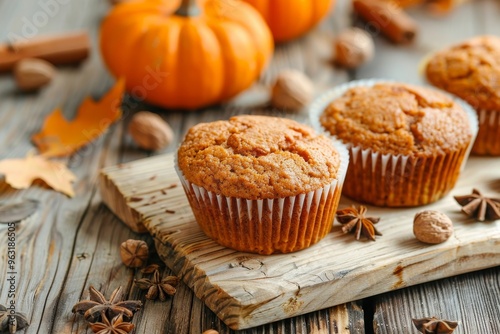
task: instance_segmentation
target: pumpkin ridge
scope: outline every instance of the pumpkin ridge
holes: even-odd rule
[[[248,43],[252,41],[248,31],[234,22],[228,21],[223,22],[210,22],[208,23],[218,40],[219,44],[224,52],[222,52],[223,61],[225,65],[223,76],[223,87],[219,99],[224,101],[236,95],[243,90],[251,86],[255,77],[259,75],[260,70],[256,58],[254,48],[248,46]]]
[[[198,100],[207,105],[215,103],[222,89],[222,80],[220,76],[223,70],[223,68],[220,46],[214,32],[211,30],[202,17],[196,19],[182,19],[179,35],[179,41],[176,66],[178,83],[178,101],[185,101],[186,105],[190,106],[192,101]],[[190,82],[197,82],[199,89],[195,89]],[[206,73],[201,77],[200,73]]]
[[[147,89],[146,78],[148,72],[148,68],[154,71],[156,68],[155,64],[143,61],[148,54],[148,52],[142,52],[135,54],[134,50],[144,50],[145,47],[151,47],[148,42],[152,38],[158,38],[158,31],[161,27],[161,23],[157,22],[153,25],[152,21],[159,21],[155,18],[148,18],[149,22],[147,29],[138,34],[135,39],[131,44],[131,51],[125,53],[122,57],[126,58],[126,62],[128,65],[129,75],[137,79],[127,80],[126,88],[140,100],[148,99],[148,95],[152,95],[154,90]],[[139,64],[148,63],[145,67]],[[138,96],[144,92],[146,96]],[[141,83],[138,86],[137,82]]]
[[[155,34],[159,40],[157,62],[147,64],[151,70],[143,80],[144,86],[152,84],[151,88],[145,87],[148,92],[150,100],[156,103],[161,103],[162,98],[166,95],[170,96],[175,93],[175,88],[173,85],[172,81],[168,80],[169,76],[175,75],[175,59],[170,58],[171,51],[173,47],[178,41],[175,37],[178,33],[179,28],[178,24],[170,24],[168,29],[163,29],[161,25],[157,26],[157,30]],[[163,16],[162,20],[173,20],[170,18],[164,18]]]
[[[256,11],[254,7],[245,2],[240,2],[239,6],[243,8],[247,11],[244,15],[240,15],[241,10],[237,12],[229,11],[224,11],[224,20],[230,22],[237,24],[244,28],[247,32],[251,39],[255,50],[260,51],[266,46],[263,52],[257,52],[258,56],[258,62],[259,73],[263,71],[268,64],[274,50],[274,44],[272,38],[269,38],[265,41],[259,40],[258,36],[263,34],[270,31],[266,26],[261,26],[258,22],[262,20],[260,13]],[[220,0],[207,0],[207,12],[209,17],[217,17],[220,15],[215,7],[218,6],[213,4]],[[256,35],[255,30],[260,28],[261,31]]]

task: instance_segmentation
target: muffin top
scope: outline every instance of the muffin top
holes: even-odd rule
[[[500,110],[500,37],[492,36],[480,36],[471,39],[445,50],[439,52],[432,57],[426,67],[426,75],[428,80],[434,85],[458,96],[470,103],[475,109],[494,110]]]
[[[178,165],[187,180],[210,191],[229,197],[252,199],[282,198],[296,195],[318,189],[332,182],[337,176],[340,164],[340,155],[329,138],[315,133],[313,129],[291,120],[273,117],[244,115],[233,117],[227,121],[220,121],[198,124],[189,130],[178,151]]]
[[[320,122],[325,129],[345,143],[365,149],[369,149],[382,154],[428,156],[455,151],[469,145],[472,136],[467,115],[460,105],[447,96],[435,90],[416,86],[393,83],[381,83],[370,87],[362,86],[352,88],[336,99],[325,109],[320,118]]]

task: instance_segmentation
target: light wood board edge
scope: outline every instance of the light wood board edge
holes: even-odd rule
[[[111,203],[134,207],[135,212],[141,212],[142,221],[154,238],[159,253],[166,264],[178,274],[195,293],[210,308],[232,329],[242,329],[298,315],[408,286],[485,268],[500,264],[500,234],[495,224],[489,226],[494,235],[484,234],[482,229],[477,227],[467,227],[467,240],[461,240],[457,237],[443,245],[423,247],[413,240],[409,240],[412,256],[399,255],[395,257],[389,255],[381,258],[376,264],[357,261],[357,266],[350,266],[347,260],[345,272],[331,276],[321,272],[321,268],[313,268],[321,274],[316,281],[289,284],[280,295],[269,296],[269,287],[265,287],[250,300],[241,299],[241,287],[228,285],[213,272],[208,274],[204,268],[212,259],[213,253],[220,253],[225,262],[217,270],[224,271],[225,265],[243,280],[255,280],[265,285],[265,280],[259,277],[258,270],[248,270],[255,261],[262,261],[262,256],[236,252],[217,245],[203,234],[195,222],[181,187],[169,190],[167,195],[160,199],[156,198],[153,205],[147,200],[141,203],[127,202],[133,191],[151,199],[161,195],[158,190],[173,180],[178,180],[173,169],[173,155],[162,156],[140,160],[117,167],[111,167],[106,170],[110,180],[119,183],[121,190]],[[342,233],[335,227],[333,232],[317,245],[305,251],[315,255],[323,247],[328,252],[328,244],[342,239]],[[184,232],[184,239],[178,237],[180,232],[175,226],[188,227],[189,233]],[[266,257],[264,261],[279,261],[280,257],[291,255],[274,255]],[[433,208],[441,210],[446,208],[446,203],[438,202]],[[165,207],[177,210],[174,215],[164,213]],[[329,296],[326,291],[341,291],[338,295]],[[130,186],[137,183],[141,185],[140,190]],[[157,184],[149,180],[158,175]],[[483,161],[475,161],[479,166]],[[224,287],[216,283],[218,279]],[[388,239],[396,236],[387,235]],[[302,296],[308,296],[306,301]]]
[[[205,241],[201,241],[188,247],[179,244],[179,240],[172,236],[159,233],[154,240],[161,258],[174,272],[178,273],[197,296],[232,329],[240,330],[284,319],[414,285],[482,269],[500,264],[500,233],[494,237],[476,235],[476,241],[465,245],[455,242],[431,252],[424,250],[406,258],[400,255],[396,257],[388,257],[379,263],[352,265],[343,272],[322,272],[316,268],[311,270],[310,281],[299,282],[291,280],[289,285],[283,288],[280,294],[272,296],[271,289],[275,294],[280,288],[280,284],[285,284],[286,279],[277,283],[268,281],[256,272],[260,270],[259,260],[265,267],[266,259],[279,263],[279,258],[295,254],[264,256],[235,252]],[[247,293],[240,287],[228,288],[223,279],[218,280],[224,285],[220,286],[211,279],[218,274],[208,274],[203,268],[204,257],[195,255],[198,251],[214,253],[220,252],[220,258],[224,258],[229,271],[223,275],[234,285],[239,280],[243,286],[245,279],[261,286],[247,292],[252,294],[253,299],[242,298]],[[319,250],[332,240],[325,240],[311,247]],[[341,238],[340,233],[333,232],[329,239]],[[353,254],[353,264],[357,256]]]
[[[112,175],[108,174],[107,169],[102,169],[99,175],[99,188],[103,201],[110,210],[126,225],[136,233],[147,233],[148,231],[142,222],[142,218],[140,213],[129,205],[124,195],[113,179]]]

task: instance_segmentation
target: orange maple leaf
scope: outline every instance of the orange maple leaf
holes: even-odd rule
[[[76,117],[71,122],[65,119],[60,109],[54,110],[46,119],[40,132],[32,136],[32,139],[42,154],[47,157],[60,157],[70,155],[97,138],[107,130],[111,124],[118,120],[122,114],[120,107],[125,87],[125,81],[122,77],[98,103],[87,97],[82,103],[79,108]]]
[[[26,189],[37,179],[41,179],[49,186],[55,190],[63,193],[70,197],[74,197],[74,192],[71,184],[77,177],[67,168],[65,164],[59,162],[47,160],[44,156],[37,156],[29,155],[25,158],[15,159],[7,159],[0,161],[0,174],[5,174],[5,182],[15,189]]]

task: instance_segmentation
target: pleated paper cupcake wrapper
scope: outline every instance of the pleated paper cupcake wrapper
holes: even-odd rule
[[[418,157],[388,154],[384,155],[371,150],[349,145],[350,163],[343,189],[343,194],[361,202],[381,206],[399,207],[424,205],[435,201],[441,198],[453,188],[460,173],[463,169],[478,130],[478,121],[476,112],[465,102],[443,91],[443,93],[460,104],[467,114],[472,135],[472,139],[469,146],[452,154],[445,154],[432,157]],[[362,86],[372,86],[378,83],[396,83],[389,80],[372,79],[353,81],[339,86],[325,93],[312,103],[310,109],[310,120],[316,131],[330,134],[321,126],[320,117],[323,112],[332,101],[341,96],[350,88]]]
[[[385,155],[369,150],[363,150],[358,147],[350,147],[351,160],[343,190],[343,194],[361,202],[379,206],[400,207],[418,206],[434,202],[448,193],[454,186],[460,174],[462,166],[469,148],[465,148],[451,154],[445,154],[432,157],[416,157],[401,155]]]
[[[477,113],[479,117],[479,129],[478,134],[475,141],[472,149],[472,153],[480,155],[487,155],[500,156],[500,111],[482,110],[478,110]]]
[[[223,196],[207,190],[188,181],[176,165],[176,169],[197,222],[206,235],[221,245],[240,251],[263,254],[282,253],[288,253],[304,249],[321,240],[331,229],[335,213],[337,209],[348,164],[348,152],[344,145],[337,147],[341,156],[341,164],[337,179],[322,188],[295,196],[272,199],[252,200]]]

